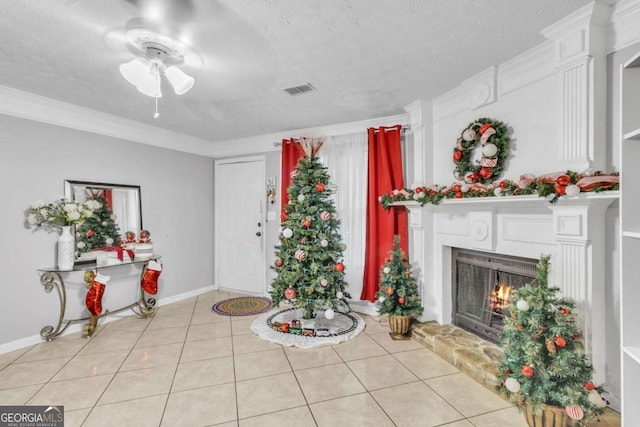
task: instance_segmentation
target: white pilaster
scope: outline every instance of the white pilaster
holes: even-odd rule
[[[605,212],[612,200],[592,200],[588,204],[573,202],[551,206],[555,238],[557,245],[556,257],[551,261],[551,286],[559,287],[564,296],[575,301],[578,314],[578,327],[583,330],[586,353],[590,358],[594,367],[594,381],[603,384],[606,372],[605,348],[606,344],[605,317]]]
[[[561,159],[567,161],[569,168],[581,171],[590,167],[600,171],[605,168],[606,157],[604,140],[606,133],[605,113],[606,99],[606,54],[607,26],[612,8],[604,2],[596,1],[542,31],[543,35],[555,43],[556,64],[562,101],[562,116],[563,136],[559,155]]]

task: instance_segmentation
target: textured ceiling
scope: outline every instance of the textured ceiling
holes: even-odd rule
[[[0,84],[73,104],[214,141],[362,120],[402,113],[404,107],[419,98],[431,99],[458,85],[464,79],[495,64],[503,62],[543,41],[538,31],[590,2],[584,0],[161,0],[4,0],[0,1]],[[184,65],[184,69],[197,79],[192,91],[179,97],[163,85],[164,97],[159,101],[160,117],[153,119],[154,100],[137,92],[118,72],[118,65],[133,58],[122,40],[123,28],[132,17],[152,17],[185,39],[199,55],[203,66]],[[312,82],[318,91],[292,97],[281,89]]]

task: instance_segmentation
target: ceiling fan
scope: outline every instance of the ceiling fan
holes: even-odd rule
[[[217,0],[119,0],[131,17],[123,25],[110,29],[103,34],[104,43],[118,58],[120,71],[124,78],[142,93],[156,99],[156,110],[154,117],[158,117],[157,102],[162,96],[162,81],[164,76],[177,95],[186,94],[193,86],[199,90],[212,91],[212,97],[229,96],[228,90],[239,87],[261,86],[274,79],[277,73],[277,58],[268,40],[253,26],[229,7]]]

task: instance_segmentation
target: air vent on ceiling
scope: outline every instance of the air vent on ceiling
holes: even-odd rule
[[[298,86],[291,87],[283,89],[285,91],[291,95],[291,96],[298,95],[306,93],[317,90],[311,83],[306,83],[306,84]]]

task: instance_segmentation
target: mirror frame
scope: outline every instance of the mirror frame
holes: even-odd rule
[[[74,202],[74,187],[87,187],[92,188],[115,189],[125,189],[137,191],[138,197],[138,204],[137,208],[138,214],[138,229],[136,233],[144,229],[143,227],[142,212],[141,191],[141,187],[137,185],[116,184],[110,183],[104,183],[87,181],[65,180],[64,187],[64,191],[65,197]],[[123,235],[130,230],[123,230],[121,225],[119,225],[120,230]]]

